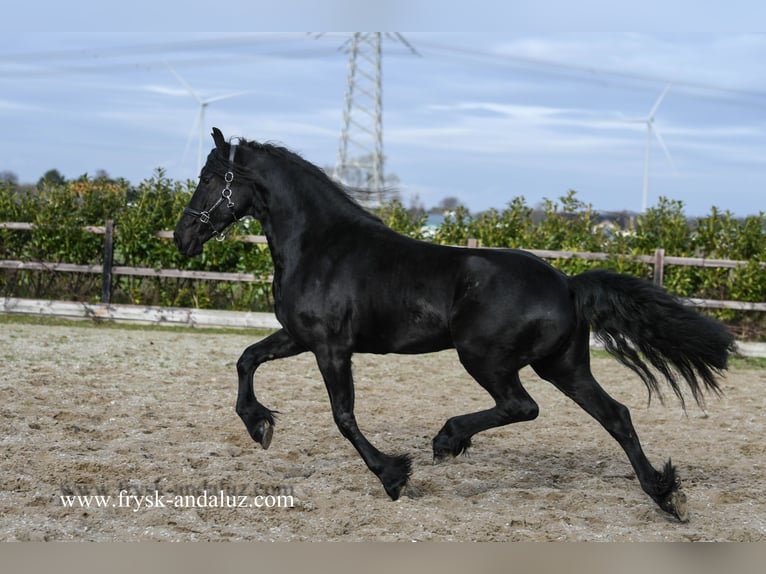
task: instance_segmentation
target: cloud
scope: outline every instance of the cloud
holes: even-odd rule
[[[488,112],[492,114],[524,121],[539,122],[543,122],[551,118],[572,112],[570,110],[539,106],[535,106],[490,102],[463,102],[450,105],[433,105],[429,108],[436,111],[457,112],[472,112],[479,111]]]
[[[635,34],[591,34],[550,37],[542,36],[522,38],[511,41],[497,43],[491,50],[496,54],[540,67],[596,76],[619,76],[653,80],[657,82],[670,81],[690,86],[716,88],[727,90],[766,90],[766,77],[759,72],[766,57],[766,35],[745,34],[716,37],[710,34],[699,34],[670,40],[654,36]]]
[[[630,117],[616,111],[514,104],[486,101],[470,101],[451,104],[436,104],[426,107],[432,114],[419,126],[410,124],[406,127],[394,126],[387,131],[387,139],[403,143],[407,142],[439,147],[460,147],[469,150],[492,152],[493,148],[476,142],[477,138],[495,145],[502,142],[512,148],[531,152],[557,149],[585,151],[589,149],[605,150],[617,145],[632,145],[637,134],[646,132],[646,126],[641,117]],[[677,123],[672,120],[657,119],[654,126],[665,136],[671,137],[677,142],[697,143],[706,140],[728,139],[730,144],[749,145],[740,139],[766,137],[766,126],[759,124],[746,124],[694,125]],[[447,120],[436,120],[441,115],[448,116]],[[439,127],[433,127],[434,121],[439,121]],[[506,151],[501,147],[494,151],[501,152]]]
[[[446,115],[450,119],[439,122],[439,128],[433,125],[435,118],[431,116],[427,125],[389,125],[386,135],[387,141],[399,145],[416,146],[426,149],[459,150],[472,155],[482,154],[500,156],[506,161],[509,153],[525,162],[533,155],[539,155],[548,162],[554,154],[562,152],[572,157],[595,152],[612,152],[617,148],[624,148],[626,143],[632,146],[633,136],[621,137],[617,135],[603,133],[605,129],[616,129],[624,126],[609,118],[603,118],[589,110],[540,106],[531,106],[493,102],[462,102],[449,105],[429,105],[428,110],[439,115]]]
[[[0,112],[7,111],[11,112],[30,111],[35,112],[42,111],[42,108],[32,105],[16,101],[0,99]]]

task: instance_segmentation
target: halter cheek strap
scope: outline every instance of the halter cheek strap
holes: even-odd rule
[[[225,185],[221,192],[221,196],[212,207],[204,211],[199,211],[187,206],[184,208],[183,213],[199,218],[202,223],[207,224],[211,227],[216,240],[221,241],[225,240],[225,231],[238,220],[234,209],[235,205],[231,197],[232,192],[231,187],[234,177],[233,170],[234,160],[237,144],[230,144],[229,160],[230,170],[224,175]],[[210,214],[220,207],[224,201],[232,216],[232,221],[219,230],[213,224],[210,220]]]

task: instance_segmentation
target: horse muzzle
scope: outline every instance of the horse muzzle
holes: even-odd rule
[[[180,253],[189,257],[193,257],[202,253],[204,244],[195,237],[188,238],[188,234],[186,237],[176,229],[173,235],[173,239],[176,246]]]

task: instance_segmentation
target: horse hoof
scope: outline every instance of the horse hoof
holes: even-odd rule
[[[686,495],[681,490],[677,489],[667,495],[665,499],[660,504],[660,508],[664,511],[676,517],[681,523],[685,523],[689,521]]]
[[[273,426],[268,421],[264,420],[258,423],[255,428],[253,434],[254,440],[260,444],[264,450],[267,450],[270,446],[273,434]]]
[[[440,464],[453,457],[451,453],[446,451],[441,451],[437,452],[434,452],[433,457],[433,465]]]
[[[470,438],[458,438],[443,436],[440,434],[432,440],[432,447],[434,464],[439,463],[447,459],[456,457],[467,452],[471,444]]]
[[[398,499],[407,483],[411,472],[411,459],[407,454],[393,457],[387,457],[387,463],[385,468],[379,477],[388,496],[394,501]]]
[[[402,486],[395,486],[393,487],[384,487],[386,492],[392,501],[398,500],[401,494]]]
[[[686,495],[681,490],[677,490],[672,493],[668,502],[671,513],[675,515],[680,522],[685,523],[689,521]]]

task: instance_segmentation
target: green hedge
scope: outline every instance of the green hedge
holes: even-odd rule
[[[608,261],[588,261],[576,258],[551,262],[571,275],[592,267],[606,267],[650,279],[652,266],[631,261],[630,256],[652,254],[657,247],[665,248],[666,255],[744,260],[750,263],[737,269],[726,269],[666,266],[664,286],[677,295],[740,301],[766,301],[766,273],[760,266],[766,259],[765,214],[739,219],[714,207],[707,216],[689,220],[681,202],[664,199],[624,229],[614,229],[599,222],[598,214],[572,192],[556,201],[545,200],[541,210],[534,211],[520,196],[512,200],[505,209],[471,215],[464,207],[447,216],[443,225],[429,233],[425,227],[426,215],[414,215],[396,201],[379,208],[378,214],[389,226],[406,235],[443,244],[465,245],[469,238],[476,238],[481,246],[600,252],[611,254]],[[194,182],[171,181],[159,170],[134,189],[123,181],[83,179],[58,185],[44,184],[35,188],[0,183],[0,221],[32,222],[35,226],[32,231],[0,230],[0,259],[100,264],[103,254],[103,237],[81,229],[87,225],[103,225],[108,218],[116,221],[114,264],[127,266],[252,273],[268,277],[273,271],[267,247],[234,241],[208,242],[202,256],[192,259],[180,255],[171,241],[155,237],[154,231],[173,228],[194,187]],[[272,306],[269,283],[235,283],[180,279],[164,279],[115,276],[113,302],[267,311]],[[0,291],[6,296],[97,301],[101,290],[99,275],[4,270],[0,276]],[[763,322],[761,315],[720,311],[717,315],[732,322]],[[234,233],[262,233],[257,221],[240,222]]]
[[[125,181],[113,182],[84,179],[62,185],[25,188],[9,185],[0,186],[0,221],[32,222],[35,227],[30,231],[0,230],[0,259],[88,264],[101,264],[103,257],[103,236],[82,230],[85,225],[103,225],[110,218],[116,222],[113,264],[137,267],[252,273],[267,277],[271,272],[271,262],[267,248],[233,241],[209,242],[202,256],[191,259],[180,254],[171,240],[157,238],[154,233],[159,230],[173,229],[183,208],[190,199],[195,183],[171,181],[159,169],[153,177],[132,188]],[[271,307],[270,284],[264,282],[248,283],[215,282],[187,279],[169,279],[114,276],[112,302],[228,309],[264,310]],[[59,273],[7,270],[0,275],[0,291],[4,296],[99,301],[101,276],[78,273]],[[254,221],[239,222],[235,233],[261,233],[259,224]]]

